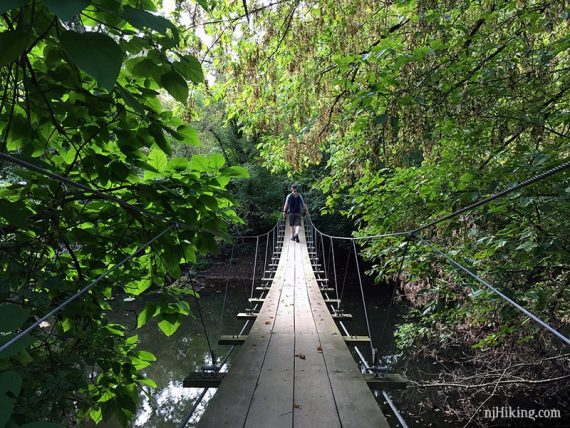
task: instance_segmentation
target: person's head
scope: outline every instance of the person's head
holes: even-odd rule
[[[297,184],[292,184],[291,189],[292,192],[296,193],[297,191],[297,186],[298,188]]]

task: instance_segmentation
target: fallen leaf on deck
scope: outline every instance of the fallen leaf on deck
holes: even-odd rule
[[[301,409],[302,407],[302,405],[298,403],[293,403],[293,407],[297,409]]]
[[[305,354],[301,353],[297,353],[299,354],[295,354],[295,357],[297,357],[303,360],[307,359],[306,358]]]
[[[318,346],[317,349],[318,352],[322,353],[322,347],[320,346]]]

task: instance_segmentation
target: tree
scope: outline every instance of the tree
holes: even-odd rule
[[[115,413],[124,424],[133,416],[139,387],[155,385],[139,371],[156,359],[153,355],[137,348],[137,337],[106,318],[115,298],[156,294],[138,317],[138,328],[154,317],[165,336],[173,333],[190,311],[187,300],[194,292],[176,286],[174,280],[181,276],[181,263],[193,263],[197,255],[216,250],[216,240],[227,236],[227,225],[239,221],[226,188],[232,179],[246,177],[248,172],[237,166],[225,167],[222,155],[169,158],[172,144],[198,144],[197,131],[161,105],[159,95],[166,93],[185,104],[189,95],[188,82],[198,86],[204,78],[199,61],[186,51],[195,35],[182,33],[178,27],[156,13],[159,2],[152,0],[91,0],[66,1],[9,0],[1,2],[0,45],[0,149],[2,156],[0,187],[0,344],[5,343],[18,332],[132,254],[136,257],[100,280],[89,292],[60,310],[27,336],[0,354],[0,425],[18,426],[38,420],[59,422],[69,426],[87,416],[97,423]],[[36,171],[8,161],[15,159],[37,166]],[[142,250],[136,250],[161,233],[165,233]]]

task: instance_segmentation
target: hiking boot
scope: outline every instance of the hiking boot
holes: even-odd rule
[[[300,242],[298,234],[294,236],[294,238],[297,243],[299,243]]]

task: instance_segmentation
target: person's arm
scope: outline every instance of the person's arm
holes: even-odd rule
[[[305,210],[305,214],[308,215],[309,215],[309,211],[308,207],[305,202],[304,200],[305,199],[301,197],[301,201],[303,205]]]
[[[283,218],[287,217],[286,216],[287,210],[288,209],[289,197],[290,196],[289,194],[286,198],[285,203],[283,209]]]

